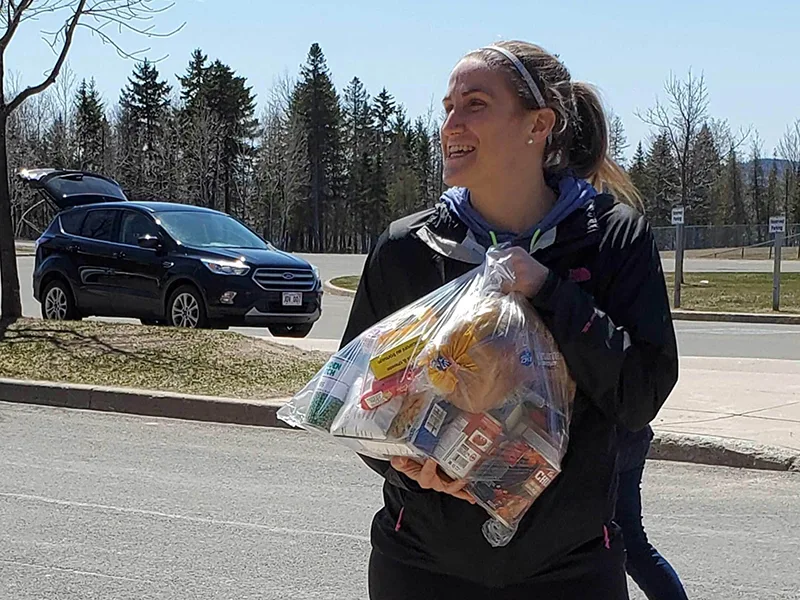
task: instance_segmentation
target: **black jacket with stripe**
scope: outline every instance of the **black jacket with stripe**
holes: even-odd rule
[[[488,517],[483,509],[447,495],[427,490],[393,469],[388,462],[362,457],[367,464],[385,478],[383,509],[376,515],[371,532],[374,549],[400,562],[496,587],[532,580],[579,563],[575,556],[604,536],[604,527],[611,528],[616,492],[617,426],[636,432],[652,421],[675,385],[678,375],[677,349],[666,288],[658,252],[648,223],[640,214],[603,193],[538,240],[532,255],[551,270],[541,291],[530,300],[552,332],[577,383],[567,452],[562,462],[562,472],[529,509],[512,541],[505,547],[493,549],[483,537],[481,526]],[[483,248],[477,247],[467,229],[442,203],[433,208],[392,223],[379,239],[367,259],[342,343],[343,346],[374,323],[470,270],[483,260]]]

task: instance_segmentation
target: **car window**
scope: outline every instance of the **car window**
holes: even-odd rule
[[[133,211],[127,210],[122,213],[119,239],[120,243],[137,246],[139,237],[146,235],[156,236],[158,233],[157,227],[153,221],[146,215]]]
[[[221,213],[185,211],[165,211],[157,214],[161,226],[176,240],[185,245],[199,247],[222,247],[268,249],[269,247],[262,239],[242,224],[231,217]]]
[[[105,241],[113,241],[113,228],[116,211],[108,210],[91,210],[87,215],[82,225],[80,235],[84,237]]]
[[[69,234],[76,235],[80,235],[82,222],[85,215],[85,211],[81,211],[71,210],[73,211],[68,211],[60,215],[60,221],[62,230]]]

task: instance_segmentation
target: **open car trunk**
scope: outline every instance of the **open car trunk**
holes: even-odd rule
[[[128,200],[119,184],[113,180],[104,176],[88,172],[56,169],[23,169],[18,172],[18,176],[29,186],[39,192],[45,199],[59,210],[63,210],[76,206],[96,203],[126,201]]]

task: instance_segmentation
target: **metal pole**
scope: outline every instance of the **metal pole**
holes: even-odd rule
[[[774,267],[773,276],[773,311],[780,311],[780,302],[781,264],[781,251],[783,243],[784,233],[778,231],[775,235]]]
[[[683,271],[683,256],[684,252],[683,233],[683,225],[679,223],[676,227],[676,249],[675,258],[674,281],[674,300],[673,305],[677,310],[681,305],[681,287]]]

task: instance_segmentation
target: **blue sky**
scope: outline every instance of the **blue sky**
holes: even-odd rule
[[[124,37],[126,49],[151,46],[150,59],[168,55],[158,68],[177,88],[175,75],[184,73],[192,49],[199,47],[212,58],[219,58],[248,79],[260,101],[266,98],[275,79],[286,72],[295,76],[312,42],[320,42],[339,90],[356,74],[374,96],[384,85],[405,106],[412,118],[425,112],[433,100],[438,106],[450,69],[466,51],[493,41],[512,38],[533,41],[560,55],[575,78],[599,85],[606,102],[623,118],[632,152],[636,142],[647,137],[648,129],[634,114],[652,105],[670,71],[684,77],[689,68],[705,75],[710,94],[711,114],[738,127],[754,126],[764,142],[764,154],[769,157],[788,124],[800,116],[800,54],[796,45],[800,28],[800,3],[796,0],[768,0],[763,2],[683,0],[666,2],[550,0],[439,1],[403,0],[392,2],[353,0],[342,2],[315,0],[177,0],[175,8],[158,18],[159,29],[168,30],[186,21],[185,27],[172,38],[149,40]],[[69,61],[78,78],[94,76],[107,103],[115,103],[133,65],[116,56],[114,50],[80,30]],[[48,21],[25,23],[8,51],[7,68],[17,73],[23,84],[34,83],[53,60],[51,52],[37,32]]]

